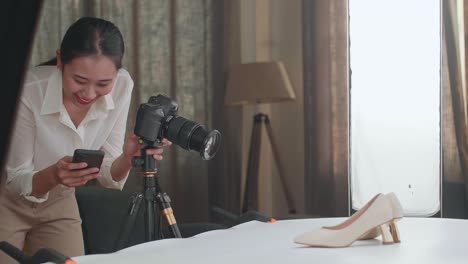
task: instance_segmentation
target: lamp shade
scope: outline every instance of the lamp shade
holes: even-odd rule
[[[256,104],[278,102],[291,100],[295,100],[295,94],[286,70],[284,66],[281,62],[258,62],[254,63],[250,63],[233,65],[228,72],[225,100],[225,105]]]

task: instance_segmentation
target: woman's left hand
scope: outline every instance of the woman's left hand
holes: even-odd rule
[[[147,146],[147,144],[140,144],[138,138],[135,134],[131,133],[127,138],[123,147],[123,153],[124,157],[128,160],[130,164],[134,156],[140,156],[141,154],[141,149]],[[163,159],[162,152],[163,154],[163,148],[164,147],[172,145],[172,142],[171,142],[165,138],[162,140],[163,146],[163,147],[157,147],[155,148],[147,149],[147,152],[146,150],[147,155],[153,155],[154,160],[159,160],[159,161]]]

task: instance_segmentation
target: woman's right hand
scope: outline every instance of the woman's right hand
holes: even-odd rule
[[[65,156],[56,163],[55,170],[55,179],[57,184],[61,184],[70,187],[76,187],[84,185],[90,180],[98,178],[100,175],[98,168],[86,168],[87,164],[85,162],[75,163],[72,162],[72,156]]]

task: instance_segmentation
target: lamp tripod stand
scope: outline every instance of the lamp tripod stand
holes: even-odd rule
[[[180,232],[170,204],[170,198],[166,193],[162,191],[159,185],[159,179],[156,175],[157,173],[156,162],[152,155],[147,155],[146,150],[153,147],[147,146],[141,150],[141,157],[134,157],[132,162],[134,167],[141,166],[141,173],[144,178],[144,192],[132,195],[130,206],[116,245],[116,250],[125,248],[128,245],[129,237],[134,226],[143,198],[145,203],[145,238],[146,242],[152,241],[156,239],[155,211],[156,205],[160,210],[161,214],[165,219],[170,231],[175,238],[180,238],[182,237]],[[161,234],[161,229],[157,231]]]
[[[251,141],[248,160],[244,195],[242,207],[243,214],[249,210],[254,210],[258,209],[258,182],[259,178],[258,175],[259,169],[262,125],[265,125],[273,154],[278,170],[281,183],[285,196],[289,213],[294,214],[296,213],[296,209],[290,193],[290,189],[284,175],[284,169],[280,161],[278,149],[275,141],[270,123],[269,115],[262,113],[256,113],[253,118],[253,124],[251,136]]]

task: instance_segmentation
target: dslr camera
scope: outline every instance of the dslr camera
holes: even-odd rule
[[[137,114],[134,132],[138,137],[150,146],[158,147],[162,145],[161,139],[166,138],[184,149],[199,152],[203,160],[209,160],[214,157],[219,148],[221,140],[221,135],[219,131],[215,130],[210,131],[200,124],[177,115],[178,108],[178,104],[169,98],[161,94],[156,96],[151,96],[147,103],[140,104]]]

